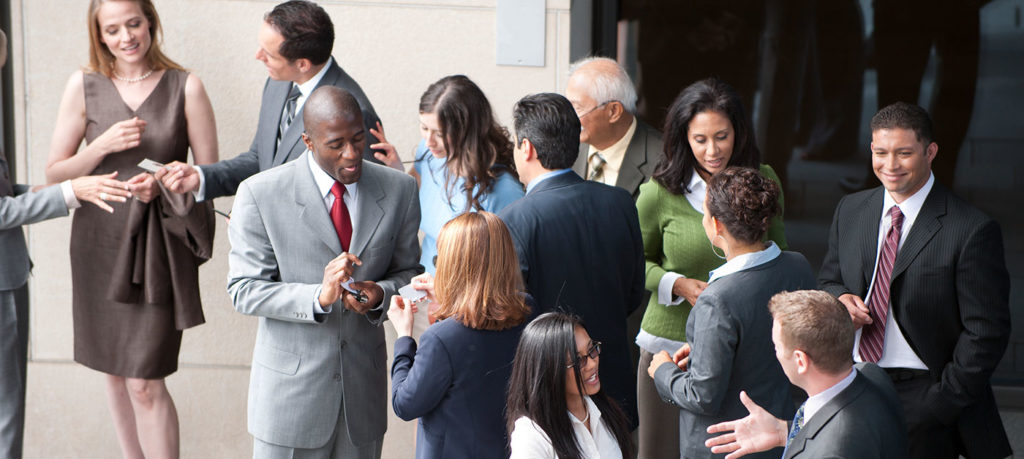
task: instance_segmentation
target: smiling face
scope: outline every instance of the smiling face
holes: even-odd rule
[[[338,113],[338,116],[329,117],[319,122],[314,126],[307,126],[307,133],[303,134],[303,139],[307,147],[313,153],[316,163],[326,172],[339,182],[346,185],[356,183],[361,176],[362,158],[365,142],[365,132],[361,113],[357,112],[353,114]]]
[[[687,138],[695,159],[700,168],[694,168],[704,181],[708,181],[712,175],[726,168],[732,155],[734,143],[734,132],[732,124],[727,116],[719,112],[713,111],[707,111],[696,114],[688,125]]]
[[[445,148],[444,135],[440,126],[438,117],[436,113],[419,113],[420,127],[420,133],[432,155],[436,158],[444,158],[448,155]]]
[[[279,53],[280,47],[284,40],[283,35],[272,25],[264,21],[261,26],[258,37],[259,47],[255,55],[256,59],[263,62],[269,74],[270,78],[280,81],[295,81],[299,79],[302,73],[297,64],[297,61],[290,61]]]
[[[131,1],[111,1],[102,4],[96,13],[96,18],[100,36],[104,44],[119,64],[133,64],[144,61],[151,45],[150,22],[145,16],[138,3]]]
[[[579,372],[583,381],[583,388],[586,396],[592,395],[597,393],[602,388],[598,374],[599,360],[599,356],[595,358],[587,358],[585,363],[579,367]],[[577,358],[581,356],[587,355],[594,343],[587,332],[581,327],[577,326],[574,333],[575,337],[576,350]],[[568,372],[566,378],[566,394],[567,398],[580,396],[575,373],[574,368],[571,367],[566,370]],[[570,360],[570,364],[575,360]],[[570,359],[574,358],[570,355]]]
[[[934,142],[924,145],[917,137],[914,131],[909,129],[894,128],[892,129],[878,129],[872,133],[872,167],[876,176],[897,203],[907,199],[923,187],[930,177],[930,165],[936,154],[938,147]]]

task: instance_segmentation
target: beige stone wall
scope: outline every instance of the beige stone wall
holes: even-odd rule
[[[452,73],[465,73],[485,90],[502,122],[509,122],[512,104],[526,93],[562,90],[568,63],[569,0],[549,0],[546,5],[546,67],[505,67],[495,65],[495,0],[364,0],[322,2],[336,24],[335,58],[362,86],[384,121],[389,138],[407,158],[418,139],[417,105],[421,92],[434,80]],[[68,254],[70,220],[64,219],[35,225],[26,231],[36,265],[31,283],[32,313],[25,457],[117,457],[119,452],[106,405],[101,374],[74,363]],[[207,323],[184,333],[179,372],[167,379],[180,413],[183,457],[250,457],[252,443],[245,426],[246,393],[256,319],[233,312],[225,288],[228,242],[220,221],[214,258],[200,269]],[[216,112],[221,158],[231,157],[247,148],[254,133],[260,94],[266,74],[262,64],[254,59],[257,32],[262,16],[276,1],[232,0],[155,0],[164,26],[164,50],[203,79]],[[88,41],[85,20],[87,2],[80,0],[13,0],[11,32],[17,148],[17,178],[42,184],[55,116],[67,76],[87,62]],[[410,457],[414,426],[393,418],[386,438],[385,457]],[[217,199],[216,207],[229,210],[231,199]]]

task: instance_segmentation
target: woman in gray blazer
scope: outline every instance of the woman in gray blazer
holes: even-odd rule
[[[745,416],[746,411],[738,399],[742,389],[760,405],[777,417],[784,419],[791,418],[795,409],[790,393],[790,384],[775,357],[771,337],[772,320],[767,307],[769,299],[777,292],[816,288],[816,282],[808,262],[801,254],[780,250],[774,242],[762,243],[769,223],[778,211],[779,186],[754,169],[731,167],[711,177],[704,204],[702,225],[715,253],[727,262],[710,273],[708,286],[700,295],[687,320],[686,331],[688,342],[671,356],[665,351],[655,355],[648,370],[663,400],[680,408],[680,455],[689,458],[719,457],[703,445],[707,437],[707,427],[716,423]],[[779,449],[761,453],[768,457],[779,457],[783,451]]]

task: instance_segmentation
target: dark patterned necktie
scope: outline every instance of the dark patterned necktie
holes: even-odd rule
[[[606,163],[606,161],[603,157],[599,152],[595,152],[589,157],[590,172],[588,176],[588,180],[593,181],[597,180],[602,176],[603,172],[603,168]]]
[[[282,115],[277,138],[278,145],[280,144],[281,140],[294,120],[297,103],[297,99],[300,97],[301,93],[297,85],[293,84],[291,90],[288,95]]]
[[[804,415],[806,402],[799,407],[799,408],[794,417],[790,431],[787,437],[786,445],[782,457],[785,457],[788,449],[792,441],[800,431],[804,425]]]
[[[872,317],[872,323],[863,326],[859,349],[862,359],[867,362],[877,363],[883,354],[884,344],[885,328],[889,306],[891,276],[895,258],[898,252],[902,229],[903,215],[898,206],[893,206],[890,211],[891,225],[884,242],[881,253],[879,254],[874,283],[867,305]]]

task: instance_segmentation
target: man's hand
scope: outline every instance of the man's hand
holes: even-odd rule
[[[108,212],[112,213],[114,209],[104,201],[117,202],[125,202],[131,196],[126,183],[116,180],[117,171],[104,175],[86,176],[77,178],[71,180],[72,189],[76,197],[80,201],[87,201]]]
[[[154,178],[162,182],[165,188],[175,193],[195,192],[199,190],[200,181],[198,172],[192,166],[178,161],[175,161],[166,165],[154,174]]]
[[[649,376],[653,379],[655,375],[657,369],[663,364],[672,362],[672,358],[666,351],[662,351],[657,354],[653,355],[651,363],[648,369]]]
[[[320,294],[318,300],[321,307],[327,309],[341,297],[345,291],[341,284],[349,280],[355,267],[362,264],[361,260],[353,254],[343,252],[329,263],[324,269],[324,276],[322,281]]]
[[[698,297],[702,291],[709,285],[705,282],[695,279],[680,277],[675,280],[673,284],[672,291],[672,295],[682,297],[691,305],[695,305]]]
[[[856,330],[867,324],[871,324],[873,321],[870,316],[870,312],[868,308],[860,297],[849,293],[838,296],[838,300],[846,307],[855,326]]]
[[[407,336],[411,336],[414,325],[414,315],[418,309],[416,303],[411,303],[407,301],[399,295],[392,295],[390,307],[387,311],[387,317],[395,328],[398,337]]]
[[[143,203],[148,203],[161,194],[160,189],[155,178],[149,172],[143,172],[128,180],[126,183],[133,196]]]
[[[745,391],[741,391],[740,400],[749,412],[748,416],[741,419],[717,424],[708,427],[707,432],[711,434],[725,432],[727,433],[709,439],[704,443],[714,454],[729,453],[725,459],[735,459],[751,453],[766,451],[773,448],[786,446],[788,432],[787,423],[783,420],[776,418],[752,401],[747,395]]]
[[[691,348],[689,343],[684,343],[672,356],[672,361],[683,371],[687,371],[688,368],[689,358],[691,352]]]
[[[359,302],[354,294],[350,293],[343,293],[343,303],[346,308],[360,314],[364,314],[381,303],[384,293],[382,288],[373,281],[360,281],[349,284],[351,288],[362,292],[367,298],[367,302]]]

